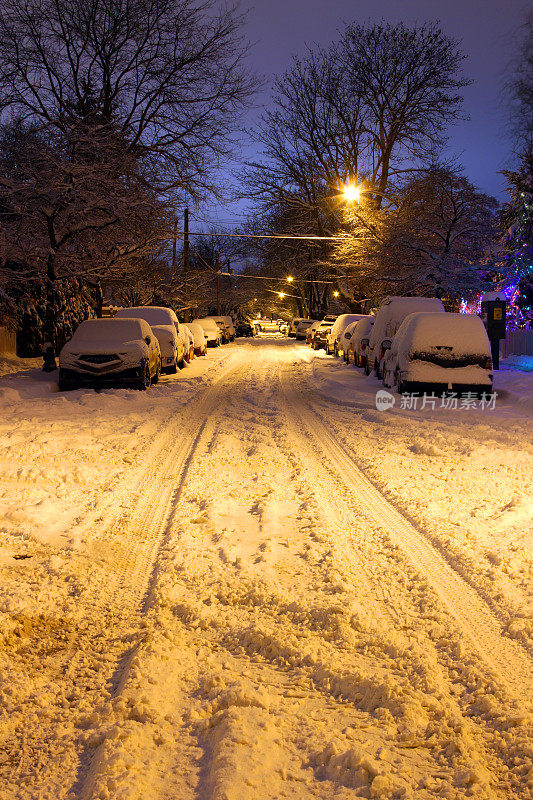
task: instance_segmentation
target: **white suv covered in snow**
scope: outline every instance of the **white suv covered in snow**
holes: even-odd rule
[[[61,391],[87,385],[93,386],[120,382],[130,384],[139,389],[145,389],[158,381],[160,372],[160,350],[158,341],[147,322],[139,318],[104,319],[86,320],[79,325],[70,341],[63,346],[59,358],[59,387]]]
[[[356,322],[364,317],[364,315],[358,314],[341,314],[335,321],[327,337],[326,344],[326,353],[337,355],[344,350],[344,346],[343,335],[346,329],[351,323]]]
[[[178,324],[178,318],[173,310],[167,307],[144,306],[119,309],[114,318],[138,318],[143,319],[149,324],[159,343],[161,354],[161,370],[171,373],[175,373],[178,366],[183,366],[184,352],[184,345],[177,328]]]
[[[218,347],[222,342],[222,332],[219,326],[212,317],[207,318],[198,318],[192,321],[195,323],[199,323],[203,329],[207,337],[206,341],[208,346]]]
[[[406,392],[431,391],[440,394],[447,391],[485,393],[492,393],[493,374],[490,343],[483,323],[477,315],[446,313],[412,313],[403,321],[385,357],[383,383],[391,389],[394,385],[400,393]]]
[[[444,313],[444,307],[440,299],[423,297],[389,297],[383,303],[376,314],[366,351],[365,374],[369,375],[374,370],[377,377],[382,378],[382,366],[387,348],[391,346],[392,340],[404,319],[411,313],[420,312],[429,312]]]

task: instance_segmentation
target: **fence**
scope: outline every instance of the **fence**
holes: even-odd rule
[[[0,327],[0,354],[16,354],[16,336],[14,332],[6,329],[7,328]]]
[[[507,338],[501,341],[500,353],[503,358],[509,355],[524,355],[533,356],[533,330],[524,330],[520,329],[507,331]]]

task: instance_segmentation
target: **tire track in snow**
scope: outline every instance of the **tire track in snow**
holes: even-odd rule
[[[353,492],[368,514],[372,516],[377,524],[386,530],[391,539],[408,557],[416,568],[425,574],[438,597],[482,658],[515,699],[530,703],[533,692],[533,672],[531,660],[521,646],[503,635],[501,624],[485,602],[472,587],[460,577],[426,538],[399,512],[395,509],[361,471],[355,461],[338,442],[330,432],[319,413],[314,409],[301,391],[288,384],[287,375],[282,373],[281,385],[288,407],[299,423],[307,429],[342,483]]]
[[[151,590],[156,579],[158,554],[164,543],[187,476],[187,472],[204,433],[206,423],[212,413],[230,395],[230,387],[239,380],[245,365],[239,364],[230,367],[194,399],[195,403],[188,406],[189,413],[186,418],[187,426],[166,453],[153,464],[147,472],[146,479],[150,488],[141,498],[134,512],[128,520],[125,531],[122,526],[112,534],[121,537],[123,546],[123,556],[118,559],[116,576],[110,580],[107,589],[110,598],[119,592],[125,603],[129,603],[133,609],[140,606],[141,615],[146,611]],[[99,746],[86,772],[81,767],[74,789],[79,800],[89,800],[92,796],[99,773],[102,752]],[[118,663],[114,679],[115,688],[113,698],[119,695],[124,685],[136,651],[135,647]]]

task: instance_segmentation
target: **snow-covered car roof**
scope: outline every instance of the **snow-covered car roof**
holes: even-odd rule
[[[417,312],[434,312],[444,314],[444,307],[441,300],[436,298],[420,297],[394,297],[388,299],[386,303],[381,306],[376,315],[370,339],[370,344],[372,348],[379,342],[384,339],[393,337],[403,321],[409,314]]]
[[[394,349],[413,352],[435,350],[452,348],[454,354],[471,354],[490,355],[490,344],[487,333],[482,321],[478,316],[470,314],[444,313],[431,313],[419,312],[411,314],[404,320],[395,337]]]
[[[357,314],[340,314],[335,321],[332,326],[331,331],[332,336],[340,334],[353,322],[357,321],[362,318],[363,315]]]
[[[143,339],[152,333],[150,326],[145,320],[138,318],[114,318],[87,320],[80,324],[73,335],[71,342],[77,346],[102,345],[120,343]]]
[[[366,316],[354,323],[354,327],[352,333],[352,337],[360,336],[362,338],[369,333],[374,323],[375,317],[373,316]]]
[[[194,343],[196,347],[203,347],[206,341],[205,336],[204,330],[202,326],[199,322],[192,322],[188,323],[188,327],[192,334],[194,338]]]
[[[210,317],[204,318],[198,318],[193,321],[201,325],[205,329],[209,328],[213,330],[213,329],[220,330],[218,325],[214,318]]]
[[[178,321],[175,312],[170,308],[166,307],[145,306],[141,307],[132,307],[120,309],[117,313],[115,318],[122,318],[126,317],[131,318],[138,317],[147,321],[149,325],[173,325]]]

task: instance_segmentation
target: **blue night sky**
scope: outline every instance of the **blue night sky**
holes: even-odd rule
[[[467,175],[478,187],[500,199],[505,199],[504,180],[498,172],[512,163],[513,142],[506,128],[506,111],[503,101],[502,85],[520,38],[519,28],[525,19],[528,3],[523,0],[412,0],[357,0],[252,0],[247,17],[246,34],[252,44],[249,60],[250,68],[264,77],[264,88],[256,98],[256,109],[247,116],[252,125],[259,117],[260,109],[269,103],[272,78],[288,68],[292,54],[303,54],[307,44],[327,45],[334,38],[344,22],[386,19],[394,23],[401,20],[408,24],[438,19],[444,32],[459,41],[467,58],[464,62],[464,75],[474,82],[464,90],[464,109],[471,119],[457,124],[450,130],[449,154],[457,156]],[[240,204],[229,204],[225,207],[212,208],[208,216],[223,223],[237,222],[244,207]],[[250,157],[254,152],[245,146],[242,157]]]

